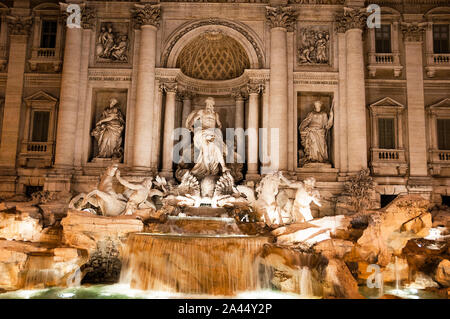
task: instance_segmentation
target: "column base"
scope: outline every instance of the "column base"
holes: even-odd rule
[[[261,175],[256,171],[249,171],[245,176],[245,181],[252,181],[256,182],[260,180],[261,180]]]
[[[174,178],[174,174],[173,170],[163,170],[159,172],[159,176],[163,177],[167,179],[172,179]]]
[[[148,177],[157,175],[155,173],[156,170],[151,168],[152,167],[132,167],[127,173],[127,175],[134,176],[139,176]]]

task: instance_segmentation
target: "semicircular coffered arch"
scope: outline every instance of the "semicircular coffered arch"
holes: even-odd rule
[[[238,42],[244,49],[250,61],[250,69],[260,69],[266,66],[266,60],[263,51],[263,43],[259,38],[257,34],[247,26],[238,22],[215,18],[211,18],[204,20],[198,20],[186,23],[175,30],[165,43],[160,59],[161,66],[168,68],[176,68],[178,57],[186,45],[193,39],[202,34],[209,31],[219,31],[232,38]]]
[[[189,42],[181,51],[177,59],[177,68],[180,68],[183,74],[196,79],[207,80],[227,80],[239,77],[244,73],[244,70],[250,67],[250,63],[249,58],[241,44],[231,37],[219,31],[208,31],[198,36]]]

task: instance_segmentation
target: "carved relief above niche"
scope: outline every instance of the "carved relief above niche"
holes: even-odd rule
[[[130,32],[129,31],[130,25],[126,22],[115,22],[108,21],[99,23],[95,41],[95,63],[98,65],[106,65],[111,66],[111,64],[130,65],[131,55],[131,40],[129,37]]]
[[[92,162],[103,162],[107,161],[123,162],[125,134],[127,102],[127,89],[98,89],[93,91],[93,98],[92,117],[90,129],[91,143],[90,151]]]
[[[330,58],[331,53],[330,44],[331,46],[329,27],[327,26],[301,26],[298,33],[297,42],[297,61],[298,65],[330,65],[331,57]]]

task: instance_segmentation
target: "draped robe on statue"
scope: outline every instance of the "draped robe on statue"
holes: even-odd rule
[[[197,150],[196,154],[198,154],[194,159],[195,164],[191,172],[195,176],[201,178],[210,175],[217,175],[219,172],[219,163],[224,171],[228,170],[225,166],[224,157],[227,154],[226,145],[223,141],[222,134],[220,130],[221,126],[218,114],[211,109],[206,108],[191,113],[186,120],[186,127],[194,131],[194,146]]]
[[[100,121],[97,122],[95,128],[91,134],[97,140],[99,152],[97,156],[99,158],[112,158],[116,157],[119,158],[123,155],[123,151],[121,146],[122,142],[122,134],[125,122],[121,110],[115,105],[108,107],[102,113]]]
[[[327,131],[332,127],[332,118],[329,119],[327,114],[324,112],[311,111],[301,123],[299,128],[301,137],[301,142],[304,149],[307,162],[316,162],[323,163],[328,161],[327,140],[326,142]]]

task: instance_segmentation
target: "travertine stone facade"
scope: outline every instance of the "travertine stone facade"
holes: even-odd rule
[[[450,52],[436,50],[433,38],[437,26],[450,26],[450,7],[447,0],[328,0],[188,1],[176,0],[152,1],[91,1],[69,0],[61,4],[55,0],[8,0],[0,2],[0,197],[29,192],[40,187],[50,191],[88,191],[96,184],[99,172],[116,160],[126,176],[139,180],[146,176],[158,174],[173,178],[177,167],[173,162],[173,130],[184,125],[190,112],[204,107],[206,98],[212,96],[225,133],[226,128],[276,129],[277,144],[269,131],[246,135],[244,181],[257,181],[266,169],[277,168],[293,179],[316,178],[324,200],[332,206],[343,190],[343,183],[357,171],[369,167],[376,182],[378,195],[393,195],[406,192],[430,195],[436,201],[450,194],[450,151],[445,144],[450,129],[445,129],[445,120],[450,120]],[[305,152],[298,126],[313,109],[316,100],[323,102],[321,111],[334,118],[324,137],[329,159],[323,163],[304,163]],[[120,159],[97,158],[98,142],[91,134],[111,99],[116,99],[124,118]],[[379,33],[367,25],[367,5],[379,4],[389,50],[381,52],[378,47]],[[67,8],[72,3],[80,6],[80,27],[67,27]]]

